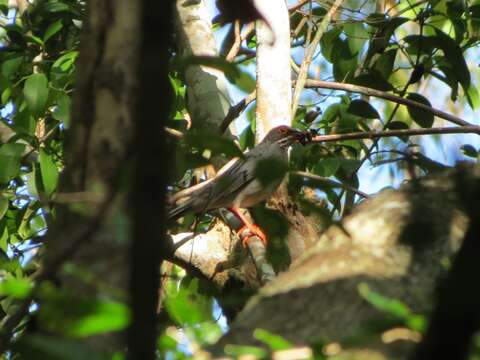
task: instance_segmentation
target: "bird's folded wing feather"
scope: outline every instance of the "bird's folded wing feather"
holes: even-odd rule
[[[236,195],[252,181],[255,177],[255,162],[252,162],[251,158],[246,157],[244,158],[239,158],[227,169],[217,176],[215,178],[209,185],[207,190],[201,194],[205,201],[205,210],[225,206],[234,199]]]

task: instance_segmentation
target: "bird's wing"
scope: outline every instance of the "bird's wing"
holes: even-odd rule
[[[178,218],[188,211],[192,211],[200,213],[220,207],[227,206],[233,199],[237,193],[253,179],[254,169],[248,171],[250,166],[246,166],[246,158],[234,158],[221,168],[216,176],[192,187],[181,191],[170,198],[170,206],[168,210],[168,219]],[[178,205],[174,205],[179,199],[184,199]]]
[[[239,158],[227,169],[217,176],[202,194],[205,198],[205,211],[216,208],[227,206],[231,203],[237,194],[252,181],[254,180],[255,170],[254,166],[255,164],[250,157],[245,157],[243,158]]]

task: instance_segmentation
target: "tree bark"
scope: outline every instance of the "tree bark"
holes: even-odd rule
[[[200,65],[190,64],[185,71],[185,82],[187,86],[188,110],[192,119],[192,125],[206,132],[218,133],[220,125],[225,117],[231,105],[231,100],[227,88],[227,84],[224,74],[219,70]],[[203,1],[177,0],[175,15],[176,27],[179,41],[178,46],[179,52],[182,57],[199,56],[208,56],[215,57],[219,56],[212,29],[209,13]]]
[[[120,180],[129,173],[126,168],[131,152],[130,145],[134,126],[137,85],[137,73],[140,13],[140,3],[124,0],[93,0],[88,3],[88,15],[82,37],[75,96],[72,114],[72,125],[68,135],[66,154],[66,165],[60,188],[60,192],[86,192],[98,195],[99,202],[87,202],[69,206],[57,206],[57,218],[47,237],[47,252],[44,267],[47,276],[58,280],[63,288],[76,299],[107,299],[126,302],[128,262],[127,258],[129,237],[128,230],[129,221],[124,206],[124,190]],[[90,336],[89,341],[98,351],[111,351],[124,348],[123,335]],[[88,269],[89,275],[99,282],[84,282],[79,275],[62,273],[62,266],[66,261],[78,269]]]
[[[344,346],[344,354],[360,354],[366,351],[375,353],[380,358],[405,357],[415,343],[399,339],[389,344],[382,341],[379,333],[368,341],[361,340],[361,347],[355,346],[355,336],[366,331],[372,321],[385,319],[386,314],[379,311],[367,301],[361,290],[367,287],[376,293],[399,300],[406,304],[414,314],[430,312],[432,305],[432,297],[438,279],[446,274],[445,262],[450,261],[460,246],[469,221],[460,209],[451,173],[446,173],[436,178],[426,179],[404,186],[398,191],[386,190],[362,203],[339,225],[332,225],[312,248],[294,263],[290,269],[262,288],[258,294],[251,299],[232,325],[229,332],[216,344],[215,350],[221,350],[227,344],[259,344],[252,336],[253,330],[261,328],[283,337],[295,344],[311,345],[318,341],[338,342]]]

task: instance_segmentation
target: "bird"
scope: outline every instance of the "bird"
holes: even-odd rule
[[[237,234],[244,234],[246,229],[250,231],[242,239],[242,243],[245,247],[252,236],[257,236],[266,246],[268,238],[257,225],[253,224],[240,212],[240,208],[249,208],[269,198],[281,184],[283,177],[276,178],[267,183],[258,177],[257,166],[265,164],[269,161],[288,163],[288,148],[295,143],[301,143],[305,145],[307,141],[312,140],[312,134],[286,125],[281,125],[271,129],[257,146],[244,153],[242,157],[235,157],[222,167],[214,177],[174,194],[168,199],[167,216],[168,220],[175,220],[189,212],[200,214],[221,208],[226,208],[231,212],[242,222],[243,226]]]

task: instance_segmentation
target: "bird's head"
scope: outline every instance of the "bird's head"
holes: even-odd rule
[[[262,141],[262,143],[277,143],[283,147],[287,147],[297,142],[304,144],[311,140],[312,136],[310,132],[301,130],[288,126],[284,125],[280,125],[271,129],[267,134]]]

